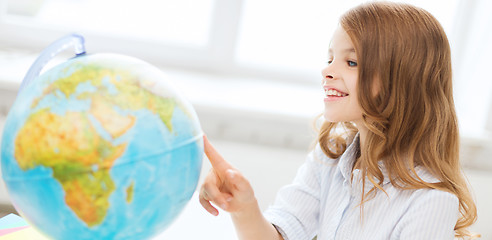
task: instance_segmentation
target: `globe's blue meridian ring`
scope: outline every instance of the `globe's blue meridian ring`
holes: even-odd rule
[[[40,55],[35,61],[28,71],[22,82],[18,92],[20,93],[24,88],[26,86],[38,76],[44,66],[58,54],[73,45],[76,56],[80,56],[85,54],[85,42],[84,38],[80,35],[76,34],[71,34],[59,39],[51,44],[46,48],[43,51]]]

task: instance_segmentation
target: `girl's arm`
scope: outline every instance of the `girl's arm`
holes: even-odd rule
[[[284,240],[274,226],[265,219],[262,214],[249,181],[236,169],[221,156],[210,143],[205,136],[204,141],[205,153],[210,161],[213,168],[206,177],[200,191],[199,197],[201,205],[210,213],[214,215],[218,215],[218,211],[211,203],[211,202],[230,213],[239,239],[244,240],[250,239],[255,240],[267,239]]]

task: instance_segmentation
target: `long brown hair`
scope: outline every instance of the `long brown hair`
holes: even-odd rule
[[[451,56],[448,40],[440,23],[428,11],[406,4],[383,2],[372,2],[355,7],[344,14],[339,21],[341,26],[347,33],[355,46],[358,62],[358,99],[363,112],[364,123],[369,130],[359,159],[355,164],[374,186],[368,193],[363,193],[362,204],[369,199],[370,194],[382,189],[384,177],[378,165],[378,161],[383,161],[393,185],[403,189],[416,189],[429,188],[449,192],[457,196],[461,215],[455,226],[455,236],[460,237],[474,237],[467,229],[477,218],[476,206],[470,193],[459,162],[459,133],[453,98]],[[321,127],[318,140],[325,154],[332,158],[338,158],[346,149],[347,139],[337,134],[339,127],[345,128],[350,138],[357,132],[352,123],[337,123],[325,122]],[[440,181],[436,183],[425,182],[417,175],[415,167],[422,166]],[[373,94],[373,85],[379,86],[377,94]]]

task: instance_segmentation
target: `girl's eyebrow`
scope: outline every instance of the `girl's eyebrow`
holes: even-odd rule
[[[347,48],[349,49],[344,49],[343,52],[346,52],[353,53],[351,52],[355,53],[355,49],[353,48]]]
[[[346,53],[355,53],[355,49],[353,48],[347,48],[342,50],[341,51],[341,52]],[[333,53],[333,49],[331,48],[329,48],[328,52],[331,56]]]

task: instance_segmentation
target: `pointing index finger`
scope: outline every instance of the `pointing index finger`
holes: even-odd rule
[[[204,142],[204,151],[212,166],[215,170],[219,172],[224,173],[229,169],[233,168],[217,151],[209,141],[205,134],[203,138]]]

